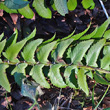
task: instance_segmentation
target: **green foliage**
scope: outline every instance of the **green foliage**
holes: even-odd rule
[[[86,52],[90,46],[93,42],[93,40],[89,40],[87,41],[83,41],[78,44],[77,45],[74,49],[75,50],[71,51],[70,58],[71,58],[71,62],[75,64],[81,61]]]
[[[34,0],[33,5],[33,6],[39,15],[45,18],[51,18],[52,17],[52,13],[50,9],[46,7],[45,8],[44,0]]]
[[[34,13],[30,7],[29,4],[28,0],[5,0],[5,3],[2,3],[1,1],[0,5],[0,9],[2,9],[9,13],[18,13],[22,14],[25,17],[29,19],[33,17],[34,15]],[[52,8],[63,16],[66,16],[64,15],[68,14],[69,11],[72,11],[76,9],[77,5],[77,0],[50,0],[50,3]],[[50,7],[47,6],[45,2],[45,0],[33,0],[32,6],[34,7],[36,11],[40,16],[44,18],[51,19],[52,17],[52,10],[51,12]],[[94,8],[95,4],[93,0],[82,0],[82,4],[85,9],[89,8],[92,9]]]
[[[29,19],[33,18],[34,14],[34,13],[30,7],[29,8],[29,3],[28,5],[20,9],[18,9],[18,12],[25,17]]]
[[[9,92],[11,91],[11,88],[8,80],[6,74],[6,69],[10,66],[6,64],[0,64],[0,85],[3,87]]]
[[[55,64],[54,66],[53,64],[50,68],[50,70],[48,75],[50,79],[52,84],[56,86],[61,88],[65,88],[66,86],[65,81],[64,83],[62,76],[61,78],[60,69],[59,68],[63,65],[59,64]]]
[[[38,64],[40,65],[35,65],[31,70],[30,74],[34,80],[42,86],[46,88],[50,88],[50,86],[46,80],[42,71],[42,69],[44,66],[44,64]]]
[[[58,12],[63,16],[66,16],[64,15],[68,13],[67,3],[67,0],[54,0],[55,6]]]
[[[90,9],[94,9],[95,5],[94,1],[92,0],[82,0],[82,4],[85,9],[90,8]]]
[[[17,9],[25,7],[29,2],[28,1],[18,0],[5,0],[5,4],[8,8],[13,9]]]
[[[53,85],[60,88],[64,88],[68,86],[72,88],[77,89],[79,88],[83,90],[86,94],[87,95],[89,94],[88,87],[86,79],[86,76],[90,77],[95,79],[97,83],[108,85],[110,84],[108,80],[110,80],[110,59],[109,55],[110,51],[110,42],[108,38],[109,37],[104,37],[108,35],[109,30],[108,32],[107,30],[106,32],[104,28],[108,26],[108,20],[107,19],[102,26],[96,28],[90,35],[90,37],[85,38],[86,34],[85,36],[83,36],[88,30],[90,26],[85,30],[77,35],[73,35],[74,32],[70,35],[62,39],[58,40],[54,40],[55,36],[55,35],[50,39],[46,41],[43,42],[43,39],[39,39],[33,40],[34,35],[35,37],[36,29],[34,29],[32,33],[21,41],[17,42],[17,29],[14,33],[9,40],[2,40],[3,35],[0,36],[0,47],[1,45],[0,51],[1,55],[0,66],[1,75],[0,84],[2,86],[9,92],[10,92],[10,86],[9,82],[5,73],[7,68],[10,69],[11,65],[15,66],[13,70],[11,72],[12,75],[14,75],[15,81],[18,85],[25,89],[26,89],[25,86],[29,89],[32,86],[28,87],[30,85],[24,85],[25,82],[22,83],[23,80],[26,79],[26,74],[27,74],[32,77],[33,80],[41,86],[45,87],[46,88],[51,88],[50,84],[47,79],[49,79]],[[94,36],[99,30],[102,31],[104,30],[105,34],[103,33],[103,34],[100,39],[95,38]],[[28,95],[23,91],[27,91],[22,89],[23,94]],[[72,61],[69,64],[68,60]],[[7,45],[6,50],[4,47]]]
[[[69,10],[71,11],[75,9],[76,9],[77,5],[77,0],[68,0],[67,5]]]
[[[25,70],[25,69],[27,66],[27,64],[26,63],[22,63],[17,65],[16,66],[11,73],[11,75],[14,75],[15,82],[20,86],[22,85],[22,79],[24,79],[26,75]]]
[[[105,43],[105,41],[107,40],[103,39],[101,40],[100,40],[95,44],[91,47],[86,57],[86,59],[87,65],[97,67],[97,63],[96,62],[98,58],[100,52]]]
[[[85,71],[84,69],[79,69],[77,74],[78,80],[78,84],[81,89],[87,94],[85,95],[89,95],[88,85],[87,84],[86,78]]]
[[[26,62],[28,62],[35,63],[34,56],[34,54],[36,50],[37,46],[41,44],[43,40],[42,39],[38,39],[34,41],[32,41],[25,46],[22,53],[21,52],[22,56]]]

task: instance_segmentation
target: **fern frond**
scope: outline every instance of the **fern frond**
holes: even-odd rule
[[[11,73],[14,77],[16,82],[19,86],[22,86],[22,81],[25,77],[26,79],[26,74],[29,73],[29,74],[35,82],[46,88],[50,88],[51,87],[47,79],[50,79],[51,83],[55,86],[60,88],[64,88],[68,86],[72,88],[79,88],[83,90],[87,95],[89,94],[88,89],[86,78],[87,75],[96,80],[96,82],[103,84],[110,84],[108,80],[107,82],[101,75],[101,74],[106,73],[105,78],[109,80],[110,80],[110,56],[109,58],[110,50],[110,45],[106,45],[110,43],[110,42],[107,36],[110,31],[105,31],[105,29],[104,28],[108,26],[108,20],[100,27],[98,27],[89,35],[82,37],[89,28],[89,27],[83,32],[76,35],[72,35],[73,33],[69,36],[68,36],[61,40],[55,40],[54,42],[55,35],[52,39],[43,42],[43,39],[40,39],[32,40],[26,44],[26,42],[33,38],[35,36],[36,30],[36,29],[26,38],[20,42],[16,42],[17,36],[17,30],[10,39],[12,40],[5,40],[7,39],[0,41],[0,72],[1,75],[0,80],[0,85],[3,86],[10,93],[11,89],[9,82],[5,73],[7,68],[11,68],[11,64],[15,66]],[[96,39],[94,38],[98,38],[93,36],[99,35],[99,30],[103,32],[103,35],[101,32],[101,35],[102,39]],[[89,71],[91,75],[87,74],[86,75],[87,71]],[[72,61],[69,63],[65,62],[68,60]],[[5,47],[8,43],[8,46],[5,50]],[[47,74],[44,70],[44,67],[47,72]],[[28,68],[28,72],[27,70],[26,68]],[[2,40],[2,35],[1,38]],[[30,66],[31,68],[28,67]]]

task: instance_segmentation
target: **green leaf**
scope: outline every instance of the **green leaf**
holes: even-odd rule
[[[48,82],[46,80],[42,71],[42,69],[44,66],[44,64],[38,64],[40,65],[35,65],[30,72],[30,74],[34,80],[42,86],[46,88],[50,88],[50,86]]]
[[[97,66],[96,62],[100,52],[106,41],[107,40],[103,39],[101,40],[100,40],[90,48],[87,54],[86,59],[87,65],[95,67],[97,67]]]
[[[2,61],[0,58],[0,63],[1,65]]]
[[[10,85],[5,72],[6,72],[6,69],[10,66],[6,64],[0,64],[0,85],[3,87],[9,92],[11,91]]]
[[[105,77],[109,82],[110,80],[110,74],[106,74]]]
[[[65,16],[65,14],[68,14],[67,1],[68,0],[54,0],[55,6],[58,12],[63,16]]]
[[[35,28],[30,35],[25,38],[27,41],[33,38],[34,36],[35,38],[36,32],[36,28]]]
[[[94,9],[95,5],[94,1],[92,0],[82,0],[82,4],[85,9],[91,8],[89,9]]]
[[[0,55],[1,57],[1,52],[2,52],[4,48],[6,43],[6,39],[5,39],[1,42],[0,43]]]
[[[34,101],[36,101],[37,96],[38,98],[39,92],[37,90],[38,87],[39,89],[39,84],[35,83],[34,81],[30,81],[25,78],[25,79],[22,80],[21,94],[24,96],[28,97]]]
[[[75,66],[71,65],[73,66],[68,66],[65,70],[64,75],[66,82],[66,83],[69,87],[77,89],[76,88],[76,83],[75,85],[76,81],[76,78],[72,76],[72,77],[71,79],[72,70],[76,68],[76,66]],[[75,73],[74,72],[74,74],[75,74]]]
[[[0,36],[0,42],[4,36],[4,34],[3,32]]]
[[[5,49],[10,46],[16,43],[18,35],[18,33],[17,28],[14,33],[12,35],[7,41],[5,47]]]
[[[20,64],[19,64],[12,70],[11,75],[14,75],[15,82],[21,87],[22,83],[22,78],[23,80],[26,76],[25,69],[27,66],[27,64],[26,63],[22,63]]]
[[[38,39],[33,41],[32,41],[27,44],[24,48],[22,53],[21,53],[25,61],[31,63],[35,63],[34,56],[34,54],[38,45],[40,45],[42,43],[43,39]]]
[[[77,40],[86,33],[89,29],[91,24],[90,24],[87,29],[86,29],[82,32],[72,36],[71,38],[74,38],[72,39]]]
[[[16,63],[18,63],[20,61],[16,58],[20,50],[22,49],[26,42],[25,38],[24,40],[21,41],[8,47],[6,51],[4,52],[3,53],[4,57],[5,57],[10,61]]]
[[[73,39],[66,39],[68,40],[64,40],[60,42],[55,50],[55,53],[54,51],[53,55],[55,62],[58,58],[62,58],[64,53],[67,48],[73,41]]]
[[[97,26],[94,31],[92,33],[85,35],[80,38],[80,40],[86,40],[92,38],[96,33],[98,29]]]
[[[109,54],[110,54],[110,45],[106,46],[104,46],[103,53],[104,55]]]
[[[47,7],[45,7],[45,3],[44,0],[34,0],[32,5],[35,9],[37,12],[41,17],[51,19],[52,15],[52,14],[51,10]]]
[[[75,29],[71,34],[66,37],[65,37],[60,40],[65,40],[71,38],[69,37],[73,37],[71,36],[75,33]]]
[[[103,50],[104,57],[101,59],[101,68],[106,70],[110,70],[110,46],[105,46]]]
[[[47,57],[48,59],[49,54],[57,42],[55,41],[50,43],[49,43],[40,48],[40,49],[37,54],[37,57],[41,64],[42,63],[47,63],[48,62]]]
[[[110,39],[110,29],[106,31],[103,36],[105,39]]]
[[[53,0],[50,1],[51,6],[55,12],[57,10],[55,6],[55,4]]]
[[[11,9],[5,6],[3,2],[0,2],[0,9],[2,9],[8,13],[18,13],[17,10],[13,9]]]
[[[5,4],[8,8],[13,9],[19,9],[24,7],[28,4],[30,3],[28,1],[18,0],[5,0]]]
[[[93,75],[96,82],[102,84],[106,85],[110,85],[110,83],[103,78],[98,72],[96,73],[95,71],[94,75]]]
[[[44,45],[51,42],[55,39],[56,35],[56,32],[53,37],[43,42],[41,45]]]
[[[93,74],[91,70],[90,70],[86,72],[86,76],[87,74],[92,80],[93,78]]]
[[[88,41],[83,41],[78,44],[77,43],[77,47],[76,45],[73,51],[72,50],[70,54],[71,62],[74,64],[76,64],[80,62],[84,56],[86,52],[90,46],[93,42],[95,40],[86,40]]]
[[[108,54],[104,56],[102,60],[101,58],[101,68],[106,70],[110,70],[110,54]]]
[[[101,38],[103,35],[107,28],[110,23],[110,18],[108,18],[98,29],[96,33],[92,38]]]
[[[76,9],[77,5],[77,0],[68,0],[67,5],[69,10],[72,11]]]
[[[87,84],[86,77],[84,69],[79,69],[77,74],[78,82],[78,86],[85,92],[88,97],[89,94],[88,85]]]
[[[62,76],[61,76],[59,68],[63,65],[60,64],[54,64],[56,65],[52,65],[49,71],[48,77],[49,75],[51,82],[51,83],[57,87],[64,88],[67,86],[63,80]]]
[[[29,19],[33,18],[34,14],[34,13],[30,7],[29,8],[29,4],[23,8],[19,9],[18,10],[19,13],[25,17]]]

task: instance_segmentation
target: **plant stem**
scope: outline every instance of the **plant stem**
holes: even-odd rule
[[[110,85],[109,84],[104,94],[100,100],[99,102],[94,109],[95,110],[96,110],[104,98],[109,89]]]
[[[106,16],[108,20],[109,16],[105,7],[102,1],[103,0],[99,0],[100,3]]]
[[[38,110],[40,110],[40,108],[37,102],[38,101],[34,101],[33,105],[27,110],[31,110],[36,104],[38,108]]]
[[[97,70],[99,72],[103,73],[110,74],[110,71],[109,71],[99,68],[88,66],[86,66],[78,64],[79,65],[71,65],[72,66],[76,66],[78,68],[82,68],[90,70],[94,70],[92,71]],[[15,63],[11,62],[3,61],[3,63],[11,65],[17,65],[21,63],[24,63],[24,61],[20,61],[19,63]],[[36,64],[40,64],[36,62],[35,64],[30,63],[26,62],[25,63],[32,66]],[[69,64],[62,64],[62,67],[66,67],[70,65]],[[54,65],[51,63],[49,64],[44,64],[47,66]]]
[[[97,70],[99,72],[103,73],[107,73],[108,74],[109,73],[110,75],[110,71],[109,71],[102,69],[94,67],[88,66],[78,65],[79,68],[82,68],[90,70]]]

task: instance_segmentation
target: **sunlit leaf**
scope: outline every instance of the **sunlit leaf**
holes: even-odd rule
[[[92,38],[96,33],[98,28],[96,27],[94,31],[92,33],[85,35],[80,38],[80,40],[86,40]]]
[[[72,71],[72,70],[76,68],[76,66],[68,66],[65,70],[64,75],[66,82],[67,85],[72,88],[76,88],[76,85],[77,81],[75,77],[75,72],[74,74],[73,72],[74,76],[73,78]]]
[[[1,52],[2,52],[4,48],[6,43],[6,39],[5,39],[1,42],[0,43],[0,55],[1,57]]]
[[[85,73],[84,69],[79,69],[77,75],[78,81],[78,85],[80,88],[81,89],[87,94],[85,95],[89,95],[89,92],[87,82]]]
[[[36,28],[35,28],[30,35],[25,38],[27,41],[35,37],[36,33]]]
[[[49,43],[40,48],[39,52],[37,53],[37,57],[41,64],[42,63],[47,63],[48,62],[47,57],[48,59],[49,54],[55,45],[56,43],[56,41]]]
[[[73,39],[66,39],[68,40],[64,40],[60,42],[55,50],[55,52],[53,54],[54,60],[57,60],[57,58],[62,58],[64,53],[67,48],[73,41]]]
[[[60,40],[65,40],[71,38],[69,37],[73,37],[71,36],[75,33],[75,29],[71,34],[66,37],[65,37]]]
[[[63,16],[66,16],[64,15],[68,13],[67,3],[67,0],[54,0],[55,6],[58,12]]]
[[[63,80],[62,76],[61,76],[59,68],[63,65],[59,64],[54,64],[56,65],[52,65],[51,67],[48,75],[51,81],[51,83],[57,87],[64,88],[67,86]]]
[[[81,37],[89,30],[90,26],[90,24],[87,29],[86,29],[82,32],[72,36],[71,38],[74,38],[72,39],[77,40]]]
[[[26,42],[26,40],[21,40],[23,41],[17,42],[17,43],[10,46],[9,46],[5,52],[3,52],[3,54],[9,61],[18,63],[19,61],[17,58],[17,56],[21,49],[22,49]]]
[[[110,18],[108,18],[98,29],[96,33],[92,38],[101,38],[103,35],[107,28],[110,23]]]
[[[103,36],[105,39],[110,39],[110,29],[106,31]]]
[[[90,8],[90,9],[94,9],[95,5],[94,1],[92,0],[82,0],[82,4],[85,9]]]
[[[100,40],[90,48],[86,57],[86,59],[87,65],[95,67],[97,67],[97,64],[96,63],[100,52],[106,41],[105,39],[102,39]]]
[[[45,1],[43,0],[34,0],[32,6],[33,4],[33,6],[37,12],[41,17],[50,19],[52,17],[52,13],[50,9],[49,8],[45,6]]]
[[[67,5],[69,10],[72,11],[77,7],[77,0],[68,0]]]
[[[6,64],[0,64],[0,85],[3,87],[9,92],[11,91],[11,89],[8,79],[7,80],[6,69],[10,66]]]
[[[17,28],[14,33],[12,35],[7,41],[5,47],[5,49],[10,46],[16,43],[18,35],[18,33]]]
[[[30,74],[34,80],[42,86],[46,88],[50,88],[50,86],[48,82],[46,80],[42,71],[42,69],[44,66],[44,64],[38,64],[40,65],[35,65],[30,72]]]
[[[24,48],[22,53],[21,53],[23,57],[26,62],[35,63],[34,56],[34,54],[38,45],[40,45],[42,43],[43,39],[38,39],[33,41],[32,41],[27,44]]]
[[[76,47],[72,50],[74,51],[71,51],[70,55],[71,59],[71,62],[75,64],[79,63],[81,61],[85,54],[88,49],[93,42],[95,40],[86,40],[88,41],[83,41],[78,44],[76,45],[78,46],[74,46]]]
[[[25,17],[29,19],[33,18],[34,14],[34,13],[30,7],[29,8],[29,4],[23,8],[19,9],[18,10],[19,13]]]

